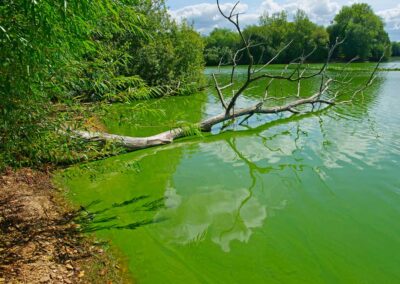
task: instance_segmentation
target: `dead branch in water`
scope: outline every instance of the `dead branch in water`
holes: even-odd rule
[[[285,66],[281,74],[275,74],[268,72],[268,68],[279,56],[283,52],[290,47],[292,41],[288,43],[282,48],[267,62],[260,67],[254,66],[254,57],[251,50],[254,46],[248,38],[242,32],[239,22],[240,13],[235,11],[239,3],[235,4],[228,14],[224,12],[217,0],[217,4],[220,14],[234,26],[240,37],[243,47],[238,49],[231,60],[232,68],[230,75],[230,82],[222,86],[218,80],[217,74],[213,73],[212,76],[219,100],[224,111],[220,114],[204,120],[194,126],[201,131],[209,132],[213,126],[226,121],[230,121],[243,116],[242,124],[255,114],[269,114],[290,113],[294,115],[302,113],[298,108],[307,105],[312,106],[308,112],[313,112],[323,107],[335,105],[338,99],[343,93],[343,89],[335,90],[330,86],[334,83],[343,85],[346,83],[330,77],[327,71],[335,50],[346,40],[337,38],[329,49],[326,60],[317,71],[311,72],[305,62],[315,52],[316,46],[309,54],[300,56]],[[175,139],[194,134],[183,126],[148,137],[134,137],[117,135],[100,132],[92,132],[76,130],[69,130],[72,135],[89,141],[116,142],[130,151],[172,143]],[[262,81],[266,79],[265,95],[259,102],[252,106],[244,108],[236,108],[238,99],[253,83]],[[274,80],[297,83],[297,92],[282,98],[277,99],[269,96],[268,90]],[[235,82],[234,77],[240,58],[245,53],[250,61],[247,67],[246,78],[244,83]],[[315,80],[317,77],[320,81],[318,88],[312,95],[304,98],[300,97],[301,89],[301,82],[308,80]],[[353,93],[352,100],[367,87],[371,85],[379,66],[380,60],[366,84]],[[266,101],[274,100],[283,100],[282,104],[270,107],[265,106]],[[229,96],[223,92],[228,90],[233,93]],[[292,71],[288,68],[295,65]]]

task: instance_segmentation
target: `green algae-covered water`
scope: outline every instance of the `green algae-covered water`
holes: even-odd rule
[[[132,278],[138,283],[400,283],[400,71],[382,72],[375,86],[365,93],[365,99],[353,105],[341,105],[316,114],[276,120],[276,115],[254,117],[244,126],[234,125],[221,134],[218,127],[208,136],[180,140],[170,145],[140,151],[89,164],[77,166],[60,173],[58,179],[68,190],[68,195],[75,204],[84,206],[90,214],[90,222],[84,226],[86,230],[111,243],[127,261]],[[114,133],[130,135],[147,135],[167,129],[179,122],[194,122],[219,112],[220,108],[212,89],[200,94],[155,101],[154,106],[164,111],[163,115],[148,114],[140,118],[142,127],[130,123],[131,105],[113,106],[104,120],[109,130]],[[262,86],[256,86],[245,94],[240,104],[252,104],[262,91]],[[360,71],[353,74],[360,82],[369,75]],[[275,86],[276,93],[288,91],[291,86]],[[312,82],[304,86],[304,92],[310,92],[314,86]]]

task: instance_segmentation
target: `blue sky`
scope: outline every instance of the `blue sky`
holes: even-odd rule
[[[362,1],[352,0],[242,0],[238,7],[239,11],[246,13],[241,18],[242,26],[257,23],[258,18],[263,12],[267,12],[271,13],[286,10],[291,15],[299,8],[307,12],[312,20],[322,25],[328,25],[335,15],[343,5],[349,5],[356,2],[362,2],[370,4],[376,13],[382,17],[386,24],[386,28],[392,40],[400,41],[400,4],[399,0]],[[214,0],[167,0],[167,5],[172,16],[178,20],[186,19],[189,22],[194,24],[195,28],[202,33],[206,34],[216,27],[229,27],[225,20],[220,17]],[[226,11],[230,9],[235,2],[233,1],[221,0],[222,6]]]

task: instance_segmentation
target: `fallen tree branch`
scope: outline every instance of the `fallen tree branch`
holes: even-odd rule
[[[111,142],[116,143],[124,147],[129,151],[132,151],[157,146],[168,144],[172,143],[175,139],[191,135],[187,128],[183,127],[180,127],[151,136],[145,137],[135,137],[118,135],[101,132],[93,132],[77,130],[69,130],[68,133],[72,133],[72,135],[88,141],[96,142]],[[223,122],[231,120],[235,118],[257,114],[276,114],[285,112],[298,113],[298,111],[293,111],[296,107],[309,104],[320,104],[333,105],[334,101],[324,100],[319,98],[321,94],[319,92],[309,97],[296,100],[281,106],[267,107],[263,107],[263,103],[259,103],[253,106],[245,108],[236,109],[234,113],[228,114],[224,112],[218,115],[209,118],[195,125],[200,131],[209,132],[213,126]],[[329,80],[323,90],[323,92],[328,91]]]

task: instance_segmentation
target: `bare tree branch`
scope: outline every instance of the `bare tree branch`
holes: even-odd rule
[[[255,70],[254,70],[253,74],[257,73],[263,70],[264,69],[278,58],[281,53],[290,46],[293,42],[293,40],[291,40],[291,41],[277,52],[275,56],[262,66],[259,68]]]
[[[215,86],[216,89],[221,103],[225,110],[228,107],[223,96],[222,89],[223,91],[223,89],[219,87],[218,82],[215,76],[215,74],[212,74],[213,80],[214,78]],[[230,85],[227,85],[222,88],[226,88]]]

